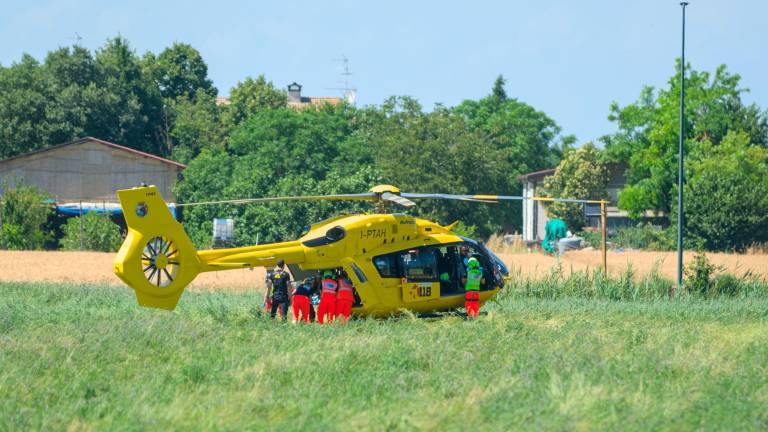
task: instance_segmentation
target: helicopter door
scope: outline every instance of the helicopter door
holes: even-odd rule
[[[437,254],[439,250],[433,247],[421,247],[402,251],[399,255],[400,266],[403,270],[404,277],[401,280],[401,284],[403,299],[404,303],[409,303],[436,300],[440,298],[440,285],[438,271],[438,265]]]

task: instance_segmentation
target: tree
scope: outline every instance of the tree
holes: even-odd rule
[[[629,186],[620,194],[619,206],[629,211],[630,215],[637,216],[648,209],[669,211],[676,195],[675,188],[677,173],[679,90],[679,73],[681,65],[678,60],[676,74],[670,78],[667,88],[657,91],[650,87],[644,87],[637,102],[622,108],[613,102],[609,119],[617,123],[618,132],[602,138],[609,158],[614,161],[628,163],[627,177]],[[765,147],[768,143],[768,120],[756,105],[744,106],[740,97],[746,90],[740,87],[740,76],[727,71],[725,65],[718,67],[714,74],[695,71],[688,65],[686,69],[686,119],[685,152],[692,157],[697,157],[696,153],[704,148],[696,144],[706,140],[716,147],[730,131],[741,131],[747,133],[749,145]]]
[[[38,61],[28,54],[24,54],[20,62],[12,64],[9,68],[0,67],[0,159],[39,148],[48,143],[48,122],[46,116],[49,95],[43,77],[43,70]]]
[[[224,144],[225,136],[225,131],[220,122],[220,113],[213,96],[200,89],[193,100],[182,97],[172,102],[170,108],[174,115],[173,124],[170,131],[170,137],[173,141],[173,148],[172,157],[179,162],[186,163],[198,154],[201,149]]]
[[[159,90],[152,81],[150,72],[140,61],[126,40],[120,37],[116,37],[107,41],[104,47],[96,52],[95,61],[99,76],[99,87],[106,90],[94,108],[99,115],[91,131],[94,136],[152,153],[165,155],[169,153],[162,137],[162,102]]]
[[[492,90],[491,97],[501,103],[505,102],[508,98],[507,99],[507,94],[504,88],[506,81],[503,76],[504,75],[499,75],[496,79]]]
[[[230,103],[226,107],[224,111],[224,123],[229,127],[233,127],[240,124],[246,119],[262,110],[281,108],[287,106],[287,96],[285,91],[276,88],[271,82],[267,82],[263,75],[259,75],[255,80],[250,77],[246,78],[243,82],[239,82],[230,92]]]
[[[361,148],[368,144],[361,136],[360,125],[366,123],[367,114],[361,114],[353,107],[344,104],[337,106],[325,106],[298,111],[286,108],[257,110],[230,134],[227,146],[205,147],[189,164],[175,190],[179,202],[188,202],[255,197],[339,193],[355,193],[366,190],[381,181],[376,167],[364,165],[358,158],[365,158],[366,151]],[[262,242],[295,239],[304,227],[334,215],[370,210],[370,203],[341,202],[283,203],[240,205],[197,206],[184,208],[185,227],[196,245],[203,246],[210,244],[213,217],[236,217],[235,244],[254,244],[257,239]]]
[[[569,151],[558,166],[554,174],[546,178],[544,182],[545,196],[560,198],[586,199],[598,200],[606,197],[606,189],[608,181],[608,169],[606,164],[601,158],[600,152],[592,142],[587,142],[581,148]],[[546,207],[550,217],[563,219],[572,231],[580,230],[587,222],[582,204],[555,202]]]
[[[14,250],[41,249],[48,236],[42,228],[51,212],[51,207],[44,204],[46,195],[34,186],[27,186],[22,183],[17,183],[13,188],[4,180],[0,184],[0,243],[0,247]]]
[[[85,48],[77,46],[62,48],[49,52],[42,65],[28,55],[22,56],[22,61],[7,68],[0,67],[0,157],[5,157],[64,142],[86,135],[91,135],[145,151],[166,154],[161,126],[163,121],[160,93],[144,66],[124,39],[118,37],[109,40],[93,57]]]
[[[687,181],[685,185],[686,234],[695,238],[709,250],[734,250],[741,251],[752,244],[768,241],[768,149],[750,144],[749,134],[745,132],[729,132],[718,146],[708,141],[700,143],[701,148],[696,152],[699,156],[691,159],[687,166]]]
[[[376,150],[376,163],[379,167],[384,181],[396,185],[405,191],[420,192],[440,192],[461,194],[474,193],[491,193],[510,181],[501,152],[479,131],[470,129],[463,117],[448,109],[439,107],[430,113],[423,112],[419,103],[409,97],[389,98],[382,107],[384,118],[372,134],[371,144]],[[507,204],[486,204],[449,201],[421,201],[415,211],[418,215],[447,224],[459,219],[468,225],[476,225],[478,234],[485,236],[501,230],[509,221],[508,215],[517,210],[518,206]]]
[[[451,110],[463,118],[470,132],[476,133],[490,143],[494,149],[493,155],[501,162],[505,172],[505,176],[484,192],[511,195],[520,195],[523,189],[516,178],[522,174],[551,167],[559,162],[563,151],[567,150],[576,139],[571,136],[560,137],[560,129],[556,123],[545,114],[516,99],[507,97],[503,87],[505,79],[501,76],[496,79],[491,95],[476,101],[469,99]],[[522,216],[520,206],[504,205],[499,208],[496,213],[504,221],[503,226],[506,230],[519,230],[522,225]]]
[[[200,91],[209,96],[213,97],[217,96],[217,90],[208,76],[208,67],[199,52],[190,45],[176,42],[171,47],[165,48],[155,60],[153,56],[148,57],[145,61],[151,64],[151,72],[163,98],[175,100],[183,97],[194,102]]]

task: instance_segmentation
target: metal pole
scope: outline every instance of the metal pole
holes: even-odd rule
[[[601,244],[602,254],[602,260],[603,270],[604,276],[607,276],[607,229],[606,218],[607,220],[606,202],[601,200],[601,228],[602,240]]]
[[[685,98],[684,86],[685,82],[684,78],[685,72],[685,8],[689,3],[684,1],[680,3],[682,10],[682,34],[681,57],[680,82],[680,116],[679,135],[678,198],[678,228],[677,251],[677,290],[682,290],[683,274],[683,238],[684,216],[683,190],[684,180],[684,107]],[[674,298],[676,293],[674,286],[670,292],[670,297]]]
[[[82,201],[80,201],[79,204],[79,222],[80,251],[84,250],[84,237],[83,230],[84,232],[83,219],[83,212]]]
[[[3,201],[4,200],[0,199],[0,249],[5,249],[5,242],[4,235],[3,220],[4,206]]]

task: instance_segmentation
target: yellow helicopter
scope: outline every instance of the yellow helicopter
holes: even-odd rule
[[[462,282],[463,260],[474,257],[479,260],[484,273],[484,283],[481,287],[480,302],[485,303],[501,290],[508,275],[507,267],[495,254],[480,243],[451,232],[453,225],[445,226],[409,215],[383,212],[388,204],[393,203],[408,207],[416,205],[413,199],[444,199],[486,203],[525,199],[517,196],[402,193],[396,186],[380,185],[371,189],[368,193],[264,198],[222,201],[195,204],[234,203],[240,204],[285,201],[351,200],[370,201],[376,203],[379,210],[376,214],[360,214],[334,217],[312,225],[298,240],[252,246],[197,251],[181,225],[173,216],[155,186],[147,186],[117,191],[128,229],[127,236],[114,260],[114,273],[135,291],[139,305],[170,310],[175,308],[186,286],[201,272],[273,266],[282,258],[297,278],[322,269],[343,268],[352,280],[358,297],[351,313],[358,316],[388,316],[404,309],[419,313],[457,309],[464,305],[464,288]]]

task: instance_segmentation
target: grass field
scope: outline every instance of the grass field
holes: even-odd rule
[[[546,301],[513,290],[486,308],[488,314],[471,323],[455,317],[436,319],[355,320],[346,326],[291,325],[267,320],[259,315],[256,294],[242,291],[188,292],[176,312],[168,312],[137,308],[131,290],[106,286],[1,283],[0,298],[0,430],[143,430],[256,429],[289,430],[414,430],[603,429],[626,430],[765,430],[768,426],[768,299],[750,298],[614,301],[568,297]]]

